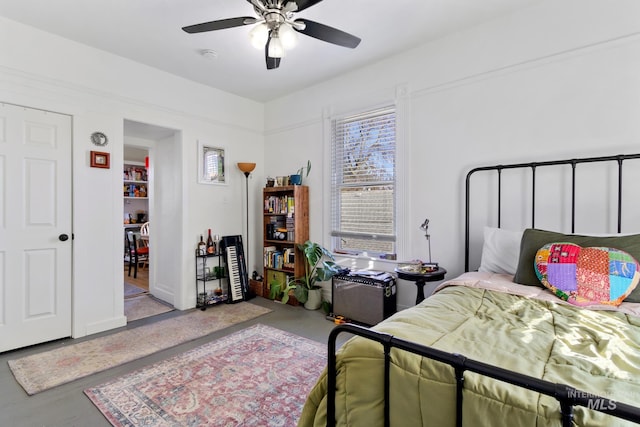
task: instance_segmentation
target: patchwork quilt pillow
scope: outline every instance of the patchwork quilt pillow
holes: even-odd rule
[[[525,285],[536,286],[542,286],[535,271],[535,262],[534,260],[537,250],[546,244],[554,242],[564,242],[577,244],[583,247],[604,247],[615,248],[627,252],[637,260],[640,260],[640,234],[626,235],[594,236],[570,234],[566,234],[536,229],[526,229],[523,234],[521,242],[518,266],[514,278],[514,282]],[[626,298],[625,302],[629,302],[640,303],[640,285]]]
[[[560,298],[572,304],[581,306],[597,304],[618,305],[635,289],[640,279],[640,265],[630,254],[617,249],[602,247],[582,247],[576,244],[563,242],[546,244],[537,251],[535,259],[535,268],[536,274],[542,284]]]

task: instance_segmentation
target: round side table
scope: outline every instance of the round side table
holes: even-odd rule
[[[438,269],[432,272],[420,273],[408,272],[400,270],[396,268],[395,271],[400,279],[402,279],[415,282],[417,289],[416,305],[423,301],[425,299],[424,292],[424,286],[426,282],[431,282],[444,280],[445,275],[447,271],[443,267],[438,267]]]

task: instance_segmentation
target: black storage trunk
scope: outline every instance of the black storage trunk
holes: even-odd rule
[[[368,325],[375,325],[396,312],[396,280],[391,274],[380,272],[369,272],[363,274],[353,273],[332,276],[332,309],[335,316],[340,315],[351,321]]]

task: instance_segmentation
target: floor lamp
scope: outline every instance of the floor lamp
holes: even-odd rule
[[[246,223],[247,227],[246,248],[245,258],[247,270],[250,268],[249,263],[248,252],[250,251],[249,240],[249,208],[248,201],[249,203],[248,190],[248,179],[251,172],[256,168],[256,163],[246,163],[240,162],[236,164],[240,170],[244,173],[246,180]]]

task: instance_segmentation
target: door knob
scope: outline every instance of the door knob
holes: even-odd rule
[[[60,234],[59,236],[59,240],[62,241],[67,241],[69,238],[70,237],[66,234]]]

